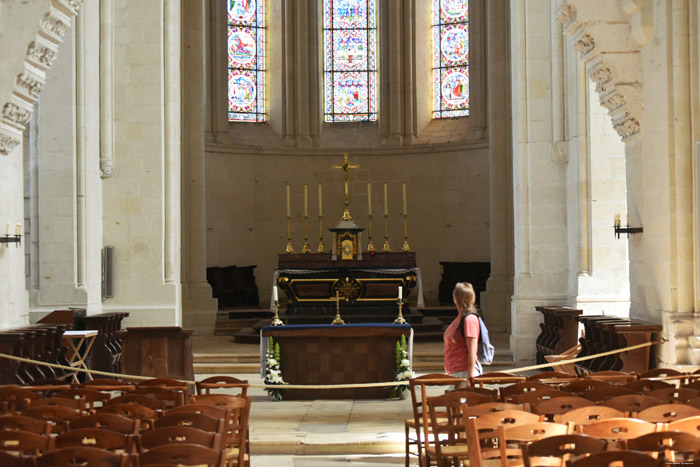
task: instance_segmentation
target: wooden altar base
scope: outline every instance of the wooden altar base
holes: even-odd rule
[[[376,324],[334,326],[326,325],[269,327],[262,329],[261,336],[263,345],[271,335],[275,343],[279,343],[282,374],[285,381],[290,384],[317,385],[389,382],[394,380],[396,342],[405,334],[410,346],[411,330],[410,325]],[[391,396],[391,388],[380,388],[319,389],[292,389],[283,391],[283,398],[288,400],[341,399],[385,399]]]

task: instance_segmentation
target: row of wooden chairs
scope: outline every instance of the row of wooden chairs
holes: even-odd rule
[[[513,383],[500,391],[482,386],[465,389],[466,380],[433,373],[410,381],[414,417],[406,421],[406,462],[408,466],[412,445],[416,446],[416,453],[422,466],[432,458],[451,457],[452,451],[467,453],[466,443],[447,443],[446,455],[440,452],[442,443],[428,443],[427,451],[424,447],[426,439],[454,438],[455,433],[461,432],[463,438],[467,430],[463,423],[446,423],[445,415],[451,411],[459,412],[462,406],[486,411],[531,409],[532,421],[538,423],[546,420],[569,426],[589,424],[609,417],[641,417],[638,422],[650,424],[672,423],[688,417],[700,417],[700,409],[691,405],[677,403],[682,399],[680,390],[670,387],[656,389],[659,399],[643,394],[645,385],[636,385],[637,393],[631,393],[631,389],[625,387],[625,393],[608,399],[601,397],[596,400],[589,400],[579,396],[587,391],[596,390],[603,386],[596,383],[591,387],[581,384],[579,393],[552,389],[550,385],[531,384],[523,378],[506,375],[497,375],[497,384]],[[437,397],[427,397],[427,388],[431,386],[446,387],[450,385],[458,389]],[[505,398],[510,403],[494,402]]]

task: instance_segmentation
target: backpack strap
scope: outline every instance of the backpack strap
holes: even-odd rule
[[[459,330],[462,337],[465,337],[466,333],[465,328],[465,321],[467,316],[472,315],[476,315],[478,320],[479,320],[480,322],[481,318],[478,312],[472,311],[471,312],[467,312],[464,316],[464,318],[460,320]],[[479,338],[478,342],[481,343],[482,339],[482,334],[480,330],[479,334]]]

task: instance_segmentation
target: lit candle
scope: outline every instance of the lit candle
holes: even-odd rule
[[[273,295],[274,305],[278,305],[278,290],[277,286],[273,286]]]
[[[620,227],[620,214],[615,214],[614,222],[614,226],[616,227]]]
[[[306,184],[304,184],[304,216],[308,216],[308,185]]]
[[[17,235],[21,235],[22,233],[22,224],[20,223],[18,223],[18,230]]]
[[[286,184],[286,191],[287,211],[287,216],[290,217],[291,217],[290,201],[290,188],[289,183],[285,182]]]
[[[400,302],[402,299],[402,286],[398,286],[398,298]]]
[[[372,216],[372,209],[371,190],[371,182],[368,182],[368,215]]]
[[[403,182],[402,186],[403,198],[403,214],[406,215],[407,213],[407,209],[406,190],[406,182]]]
[[[20,228],[21,224],[18,222],[17,221],[15,228],[15,235],[19,235],[20,233]]]
[[[388,215],[388,193],[387,182],[384,182],[384,214],[387,215]]]
[[[319,216],[322,216],[322,185],[320,182],[318,185],[318,190],[319,208]]]

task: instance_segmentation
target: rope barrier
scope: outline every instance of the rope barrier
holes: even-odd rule
[[[389,382],[363,383],[317,385],[297,385],[293,384],[275,385],[264,384],[260,385],[254,384],[249,385],[251,388],[274,389],[309,389],[313,390],[322,389],[338,389],[361,388],[403,386],[409,385],[408,381],[393,381]],[[553,367],[553,364],[557,365],[575,363],[624,352],[654,345],[666,343],[666,339],[662,338],[659,340],[626,347],[583,357],[560,361],[511,369],[501,371],[509,374],[537,369]],[[40,365],[67,370],[115,378],[142,380],[149,380],[154,378],[137,375],[131,375],[107,372],[74,367],[51,363],[0,353],[0,358],[4,358],[8,359],[36,365]],[[176,380],[178,381],[192,385],[196,383],[195,381],[185,380]],[[673,377],[666,377],[670,379]]]

